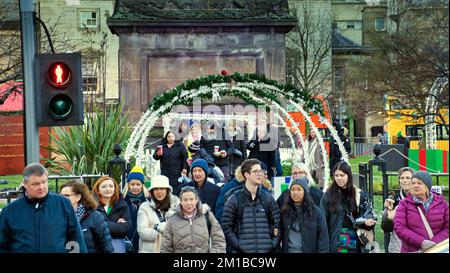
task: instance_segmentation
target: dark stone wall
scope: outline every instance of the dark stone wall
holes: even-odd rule
[[[120,33],[119,59],[120,79],[120,96],[125,103],[125,107],[130,113],[130,119],[135,122],[147,108],[148,104],[153,97],[188,80],[203,75],[220,73],[223,68],[231,72],[252,73],[261,73],[274,80],[285,81],[285,33],[269,32],[220,32],[218,33],[147,33],[143,34],[131,33]]]

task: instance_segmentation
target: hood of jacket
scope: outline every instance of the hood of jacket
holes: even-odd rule
[[[196,207],[197,208],[196,217],[194,218],[197,218],[201,216],[201,215],[205,215],[207,212],[211,210],[209,206],[206,204],[201,203],[201,201],[199,200]],[[182,213],[181,205],[181,201],[177,206],[175,211],[178,216],[184,219],[184,217]]]

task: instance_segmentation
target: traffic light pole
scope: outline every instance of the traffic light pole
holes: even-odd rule
[[[34,17],[34,0],[20,0],[21,29],[22,43],[22,52],[24,83],[23,93],[24,99],[24,103],[23,107],[24,111],[24,133],[25,143],[24,147],[25,155],[25,165],[32,163],[39,163],[40,156],[39,153],[39,133],[36,120],[35,86],[34,79],[35,44]]]

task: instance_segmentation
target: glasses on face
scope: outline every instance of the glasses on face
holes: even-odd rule
[[[261,170],[254,170],[250,172],[257,175],[261,175],[264,174],[264,171],[260,169]]]
[[[292,172],[292,175],[305,175],[305,172]]]

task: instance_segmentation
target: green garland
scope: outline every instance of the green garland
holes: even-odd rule
[[[190,79],[178,86],[154,98],[149,105],[149,110],[154,111],[171,102],[175,97],[179,96],[183,90],[197,90],[203,86],[212,87],[213,84],[228,83],[233,81],[237,83],[261,83],[274,86],[282,91],[280,93],[267,89],[254,87],[250,89],[259,97],[282,104],[277,98],[280,96],[298,103],[303,101],[306,111],[310,110],[314,112],[323,115],[323,109],[321,101],[312,97],[307,91],[301,91],[291,84],[284,84],[267,78],[261,74],[241,74],[236,72],[232,74],[222,75],[217,74],[200,77],[196,79]],[[247,103],[255,106],[262,105],[246,94],[233,90],[228,90],[226,91],[221,91],[218,93],[222,96],[229,95],[239,97]],[[174,103],[185,105],[192,105],[194,99],[190,98],[191,99],[179,99]],[[212,99],[212,93],[199,95],[203,99]],[[160,115],[170,112],[170,108],[164,112]],[[293,96],[290,95],[291,92]]]

